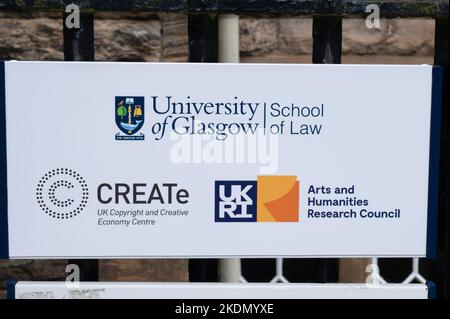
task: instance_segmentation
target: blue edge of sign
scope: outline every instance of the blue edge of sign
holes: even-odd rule
[[[7,299],[16,299],[15,296],[15,287],[17,282],[18,281],[13,278],[9,278],[8,277],[6,290],[7,294]]]
[[[428,281],[427,280],[426,285],[428,289],[428,299],[437,299],[437,297],[436,284],[432,281]]]
[[[9,259],[9,248],[8,225],[7,195],[7,171],[6,140],[6,117],[5,94],[5,62],[0,60],[0,259]]]
[[[432,98],[431,105],[430,142],[429,179],[428,202],[427,237],[426,250],[426,257],[432,259],[436,259],[437,227],[438,201],[439,180],[440,136],[441,112],[441,96],[443,71],[441,66],[434,66],[432,70]],[[6,140],[6,117],[5,94],[5,62],[0,60],[0,259],[9,259],[9,253],[8,221],[7,200],[7,173]]]
[[[427,228],[426,257],[429,259],[436,259],[437,247],[437,231],[438,211],[439,189],[439,177],[440,155],[440,144],[441,122],[441,101],[443,69],[439,66],[434,66],[432,70],[432,92],[431,111],[430,134],[429,174]]]

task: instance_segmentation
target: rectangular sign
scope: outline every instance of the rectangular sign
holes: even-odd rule
[[[1,70],[5,85],[0,100],[6,114],[2,136],[6,145],[0,166],[5,177],[2,181],[2,257],[7,258],[103,258],[274,256],[296,257],[434,256],[435,240],[440,118],[440,69],[429,66],[368,65],[231,64],[40,62],[3,62]]]
[[[152,283],[114,282],[80,282],[77,287],[73,287],[74,283],[56,282],[20,282],[10,285],[9,294],[10,298],[17,299],[267,299],[396,299],[427,299],[434,296],[434,284],[384,284],[380,285],[368,284],[279,284],[254,283],[244,284],[214,283]]]

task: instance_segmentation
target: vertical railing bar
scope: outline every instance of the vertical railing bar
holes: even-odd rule
[[[342,16],[313,16],[313,63],[322,64],[341,64],[342,42]]]
[[[388,283],[386,281],[381,275],[379,267],[378,259],[377,257],[373,257],[372,259],[371,257],[371,269],[370,269],[372,273],[371,276],[373,285],[374,284],[384,284]]]
[[[313,16],[313,51],[312,62],[320,64],[336,64],[341,63],[342,43],[342,16]],[[317,273],[317,279],[321,282],[334,282],[338,281],[339,263],[339,259],[333,259],[328,258],[317,260],[319,267],[311,273]]]
[[[283,269],[282,270],[283,262],[282,258],[278,258],[274,261],[276,261],[276,264],[275,275],[271,281],[269,282],[274,283],[279,282],[279,278],[281,277]]]
[[[419,263],[419,259],[418,257],[414,257],[413,259],[412,257],[412,270],[411,272],[408,276],[402,283],[403,284],[409,284],[416,280],[421,283],[424,284],[426,283],[426,279],[420,274]]]
[[[219,260],[219,278],[221,282],[239,282],[243,276],[241,276],[241,260],[238,258],[224,258]]]
[[[80,13],[80,23],[79,28],[68,28],[66,24],[66,12],[63,15],[64,58],[67,61],[94,61],[94,15],[91,13]],[[98,281],[99,275],[99,263],[97,259],[72,259],[68,260],[68,264],[76,264],[80,270],[80,281]]]
[[[188,58],[189,62],[218,62],[218,19],[217,15],[201,14],[188,14]]]
[[[415,273],[419,273],[419,258],[415,257],[412,260],[412,271]]]
[[[283,276],[283,258],[277,258],[276,261],[276,272],[277,276]]]
[[[283,271],[283,267],[284,259],[282,258],[276,258],[276,274],[274,278],[269,282],[274,283],[289,283],[289,282],[284,275]]]
[[[239,63],[240,59],[239,40],[239,15],[227,14],[229,15],[219,15],[218,22],[218,52],[219,62],[224,63]]]
[[[64,51],[64,59],[67,61],[94,61],[94,14],[80,12],[80,28],[68,28],[66,25],[66,13],[64,13],[63,18]]]
[[[219,62],[224,63],[239,63],[239,16],[235,15],[219,15],[218,20],[218,52]],[[219,259],[219,277],[221,282],[239,282],[242,276],[241,265],[241,260],[238,258]]]
[[[188,14],[188,56],[189,62],[218,62],[218,20],[217,15],[201,14]],[[189,281],[194,282],[215,282],[219,281],[218,259],[189,259],[188,265],[189,269]]]

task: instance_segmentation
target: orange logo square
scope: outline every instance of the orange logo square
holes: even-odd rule
[[[299,222],[299,181],[296,180],[296,176],[258,176],[257,181],[257,222]]]

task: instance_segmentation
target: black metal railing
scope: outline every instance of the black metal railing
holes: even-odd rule
[[[86,12],[103,11],[141,11],[196,14],[201,13],[222,14],[231,13],[243,15],[329,15],[352,16],[366,16],[366,7],[370,4],[378,5],[385,18],[406,17],[448,17],[448,1],[444,0],[326,0],[134,0],[130,1],[122,0],[81,0],[76,1],[58,0],[1,0],[0,9],[9,10],[32,10],[59,11],[64,10],[67,5],[73,3],[79,5],[80,9]]]

